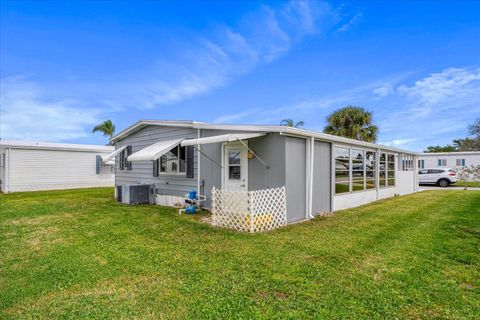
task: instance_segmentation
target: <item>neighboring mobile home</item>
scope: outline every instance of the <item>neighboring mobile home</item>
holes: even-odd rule
[[[287,223],[308,219],[318,214],[356,206],[380,199],[415,192],[418,186],[416,153],[404,150],[286,126],[228,125],[211,124],[189,121],[166,121],[142,120],[114,136],[110,141],[116,145],[116,160],[115,180],[117,200],[125,202],[126,193],[132,185],[148,185],[150,197],[149,201],[163,204],[182,203],[184,194],[194,189],[207,196],[206,207],[211,205],[212,188],[235,191],[249,191],[285,187]]]
[[[86,145],[4,140],[0,140],[0,191],[5,193],[23,191],[47,190],[114,186],[114,176],[113,169],[114,159],[107,159],[107,163],[102,160],[114,151],[114,147],[110,146]]]
[[[450,152],[428,153],[423,153],[419,155],[418,160],[418,165],[420,169],[427,168],[437,168],[441,167],[454,168],[452,169],[458,168],[474,166],[480,165],[480,151],[466,151],[464,152]]]

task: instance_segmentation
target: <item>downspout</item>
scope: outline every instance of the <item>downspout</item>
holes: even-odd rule
[[[375,176],[376,182],[376,198],[378,201],[379,197],[379,193],[380,177],[380,157],[381,155],[379,147],[377,150],[377,155],[375,160],[376,162],[376,178]],[[386,164],[387,166],[387,163]]]
[[[10,168],[10,148],[7,148],[5,152],[5,162],[4,167],[5,173],[4,171],[5,179],[5,193],[9,193],[10,191],[9,185],[10,179],[9,180]]]
[[[309,184],[310,178],[309,180],[310,160],[310,145],[307,137],[305,140],[306,149],[305,160],[305,189],[305,218],[307,221],[310,217],[309,211],[310,195],[310,191],[309,193],[310,188]]]
[[[335,169],[336,162],[335,161],[335,145],[334,143],[330,143],[330,211],[333,212],[335,211],[335,196],[336,192]]]
[[[310,142],[311,145],[310,150],[310,167],[311,165],[310,174],[310,181],[309,200],[309,214],[310,218],[314,218],[313,213],[312,215],[313,205],[313,185],[314,165],[314,138],[312,135]]]
[[[197,162],[197,193],[200,194],[201,194],[201,189],[200,191],[201,183],[201,153],[200,144],[197,145],[197,150],[200,152],[197,152],[198,157]],[[201,129],[197,129],[197,137],[200,138],[201,138]]]
[[[413,165],[414,175],[414,184],[413,188],[414,192],[417,192],[418,190],[418,170],[419,172],[418,163],[418,156],[416,155],[413,156],[414,161]]]
[[[313,219],[312,211],[313,205],[312,207],[313,187],[313,157],[314,149],[313,151],[314,141],[313,135],[310,139],[306,138],[306,196],[306,216],[305,214],[306,219]]]

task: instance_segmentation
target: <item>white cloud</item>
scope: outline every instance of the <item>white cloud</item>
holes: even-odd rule
[[[359,12],[352,17],[345,23],[340,26],[336,31],[337,32],[344,32],[348,31],[351,27],[358,23],[363,17],[363,13]]]
[[[351,89],[340,91],[334,94],[315,97],[277,107],[259,107],[230,114],[217,118],[217,123],[226,120],[233,120],[243,123],[270,123],[277,124],[281,119],[288,118],[306,121],[306,127],[321,130],[326,115],[338,108],[350,104],[362,106],[373,112],[375,123],[379,126],[381,143],[393,146],[420,151],[430,144],[451,143],[452,139],[465,137],[467,126],[480,112],[480,92],[479,67],[472,68],[449,68],[414,81],[412,85],[406,84],[406,79],[413,76],[412,72],[407,72],[367,83]]]
[[[245,123],[256,124],[279,123],[280,119],[291,118],[302,120],[306,120],[306,124],[309,128],[314,124],[323,121],[323,117],[319,119],[318,118],[310,122],[308,118],[320,110],[332,110],[348,105],[358,105],[362,101],[371,99],[371,93],[383,83],[395,83],[406,77],[409,73],[405,73],[395,75],[385,79],[381,79],[366,83],[360,86],[345,90],[340,91],[332,95],[327,95],[314,97],[280,106],[258,107],[230,114],[223,115],[216,119],[215,122],[224,123],[224,120],[232,121],[233,120]]]
[[[379,143],[389,146],[398,147],[400,148],[405,146],[411,143],[416,141],[418,139],[412,138],[407,138],[405,139],[394,139],[389,141],[381,142]]]
[[[467,126],[480,112],[480,68],[476,67],[471,68],[448,68],[415,81],[413,85],[401,84],[390,97],[396,104],[396,111],[385,115],[380,123],[380,127],[385,136],[397,139],[415,139],[404,144],[416,150],[423,150],[427,145],[451,143],[452,139],[461,138],[466,135]]]
[[[435,73],[423,79],[416,81],[413,86],[409,86],[403,85],[398,88],[398,92],[411,98],[423,104],[435,104],[440,103],[444,100],[458,96],[470,96],[479,94],[480,82],[480,68],[448,68],[439,73]]]
[[[392,85],[390,84],[386,84],[373,90],[373,93],[378,96],[383,97],[390,95],[394,93],[394,89]]]
[[[59,141],[80,138],[88,136],[91,126],[99,122],[98,116],[101,111],[84,108],[76,101],[71,99],[53,100],[47,97],[47,94],[43,91],[38,86],[22,77],[21,76],[2,78],[0,84],[1,89],[0,102],[0,135],[2,139],[42,140],[47,141]]]
[[[186,53],[178,55],[178,62],[162,61],[157,67],[160,71],[140,81],[138,86],[130,87],[125,92],[134,92],[139,105],[147,108],[181,101],[197,95],[207,93],[214,89],[224,86],[233,79],[251,72],[258,65],[271,63],[288,52],[291,48],[306,36],[319,32],[319,18],[329,14],[330,8],[328,4],[323,2],[291,1],[278,8],[263,6],[258,10],[249,14],[242,18],[238,26],[218,26],[206,32],[212,36],[192,39],[192,45],[186,49]],[[333,27],[322,25],[323,28]]]

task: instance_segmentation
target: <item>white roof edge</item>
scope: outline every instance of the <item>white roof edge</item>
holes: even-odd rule
[[[109,152],[116,150],[114,146],[91,145],[83,144],[75,144],[59,143],[47,142],[33,141],[11,140],[6,140],[0,139],[0,146],[3,147],[21,149],[42,149],[61,150],[84,151]]]
[[[146,126],[149,125],[163,126],[180,127],[193,128],[195,124],[198,124],[202,122],[199,122],[187,120],[140,120],[123,130],[119,133],[114,136],[110,140],[110,142],[115,142]]]
[[[117,155],[125,149],[128,147],[126,146],[121,146],[120,148],[116,149],[112,152],[106,155],[102,156],[102,161],[106,162],[105,163],[112,160],[112,158],[114,162],[116,155]]]
[[[224,142],[230,142],[242,140],[246,140],[258,137],[263,136],[267,133],[263,132],[259,133],[260,132],[254,132],[250,133],[231,133],[220,135],[206,137],[193,139],[187,139],[182,141],[181,146],[190,146],[200,144],[206,144]]]
[[[385,150],[396,152],[420,155],[420,153],[398,148],[346,138],[314,131],[303,129],[277,125],[260,125],[212,124],[203,122],[189,121],[175,121],[153,120],[140,120],[134,124],[113,137],[110,141],[114,142],[147,125],[186,127],[197,129],[205,129],[228,130],[263,132],[270,132],[296,135],[306,137],[313,137],[317,139],[346,144]]]
[[[476,154],[480,155],[480,151],[456,151],[454,152],[434,152],[430,153],[428,152],[420,153],[420,156],[428,156],[445,155],[460,155],[464,154],[467,155],[474,155]]]

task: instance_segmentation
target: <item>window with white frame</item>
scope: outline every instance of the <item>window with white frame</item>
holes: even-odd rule
[[[447,166],[447,159],[438,159],[438,160],[437,162],[438,166]]]
[[[355,149],[351,149],[352,176],[352,191],[357,191],[364,190],[365,186],[365,179],[364,160],[365,154],[364,150]]]
[[[366,189],[374,189],[376,186],[376,152],[372,151],[366,151],[365,161],[365,165],[366,173],[365,171],[366,181]]]
[[[379,165],[379,186],[380,188],[388,186],[387,185],[387,177],[386,179],[387,171],[387,155],[386,153],[382,153],[380,154]]]
[[[424,169],[425,167],[425,160],[418,160],[418,165],[419,169]]]
[[[335,168],[335,193],[337,194],[350,192],[350,148],[336,147],[334,148]]]
[[[413,171],[414,169],[414,156],[412,155],[401,153],[398,156],[398,170],[401,171]]]
[[[456,166],[462,166],[462,167],[466,165],[466,163],[465,159],[456,159]]]
[[[395,186],[395,155],[393,154],[387,154],[387,186]]]
[[[382,188],[389,186],[395,186],[395,154],[381,153],[380,156],[379,180],[379,187]]]
[[[178,145],[162,156],[157,160],[158,162],[159,174],[181,174],[186,173],[186,148]]]
[[[369,189],[374,189],[376,186],[376,162],[377,156],[375,151],[364,150],[355,148],[339,147],[334,147],[335,169],[335,193],[337,194],[361,191]]]

